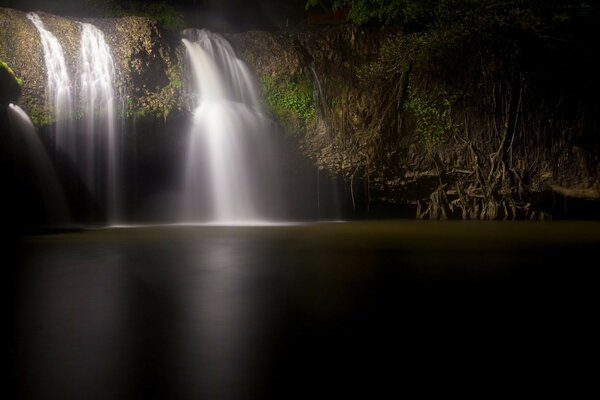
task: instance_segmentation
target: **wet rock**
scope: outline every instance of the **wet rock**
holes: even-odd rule
[[[78,77],[79,65],[81,22],[92,23],[102,30],[109,45],[117,68],[117,79],[116,86],[121,99],[125,105],[124,110],[127,115],[139,114],[148,115],[166,115],[173,110],[181,108],[181,80],[180,63],[175,52],[163,38],[154,20],[142,17],[127,17],[103,19],[72,19],[41,12],[39,15],[48,30],[54,34],[62,45],[68,69],[76,94],[79,88],[79,81]],[[51,121],[51,116],[45,105],[46,75],[42,45],[36,28],[26,17],[26,13],[14,9],[0,8],[0,29],[5,33],[0,41],[0,58],[6,61],[23,80],[23,84],[20,104],[30,115],[44,114],[49,118],[35,118],[39,121]]]

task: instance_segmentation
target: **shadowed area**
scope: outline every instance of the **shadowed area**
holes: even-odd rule
[[[25,238],[22,243],[14,297],[17,319],[15,385],[26,398],[82,398],[93,392],[96,398],[209,398],[213,399],[298,398],[360,394],[378,398],[383,393],[397,394],[422,385],[424,391],[461,387],[508,390],[524,383],[528,388],[559,376],[562,383],[572,374],[587,376],[580,359],[590,342],[590,309],[594,296],[595,268],[589,260],[597,259],[600,231],[598,223],[459,223],[383,222],[254,227],[176,226],[95,230]]]

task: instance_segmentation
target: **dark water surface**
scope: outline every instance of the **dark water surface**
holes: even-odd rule
[[[600,223],[501,223],[363,222],[359,223],[253,227],[195,227],[173,226],[95,230],[24,238],[15,264],[13,300],[14,320],[11,347],[13,362],[12,386],[25,398],[192,398],[217,399],[345,397],[350,394],[370,398],[388,398],[416,388],[423,394],[432,391],[470,391],[483,395],[525,386],[530,390],[567,388],[571,394],[593,375],[587,366],[597,318],[597,270],[600,251]]]

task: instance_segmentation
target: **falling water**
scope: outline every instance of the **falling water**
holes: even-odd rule
[[[13,141],[19,154],[25,154],[27,158],[27,164],[31,169],[35,178],[43,205],[47,222],[64,224],[70,222],[70,215],[62,188],[52,163],[43,145],[38,136],[34,126],[27,114],[18,106],[10,104],[8,108],[8,113],[13,133],[15,137]]]
[[[267,184],[276,185],[272,180],[273,166],[273,156],[267,136],[269,121],[263,114],[259,104],[256,86],[251,73],[243,62],[237,58],[230,44],[220,36],[204,30],[186,30],[183,42],[186,48],[189,62],[188,73],[192,88],[191,92],[194,110],[186,164],[184,204],[184,221],[206,220],[218,223],[249,223],[263,219],[271,215],[267,210],[272,210],[276,205],[276,196],[270,194]]]
[[[327,108],[325,104],[325,98],[323,92],[322,86],[314,66],[311,65],[310,69],[314,79],[315,84],[314,89],[313,97],[316,98],[315,104],[319,104],[321,113],[326,117],[326,110]]]
[[[120,150],[115,111],[115,91],[113,85],[115,78],[115,65],[103,33],[96,26],[86,23],[82,23],[81,36],[80,92],[82,105],[85,112],[85,133],[79,162],[84,174],[84,179],[91,192],[98,196],[104,195],[106,199],[107,215],[109,222],[115,222],[119,217],[119,170]]]
[[[27,17],[35,26],[39,33],[42,44],[47,75],[47,86],[46,101],[49,110],[53,110],[56,121],[54,135],[55,144],[58,151],[62,151],[72,157],[75,152],[75,142],[73,136],[73,109],[72,88],[65,60],[63,49],[55,36],[45,28],[44,24],[40,18],[36,13],[28,13]]]

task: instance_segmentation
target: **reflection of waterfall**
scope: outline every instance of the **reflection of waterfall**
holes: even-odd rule
[[[109,48],[105,41],[102,31],[90,24],[83,23],[81,34],[81,100],[85,114],[85,135],[78,162],[83,170],[85,182],[92,193],[99,197],[102,193],[106,199],[107,216],[110,222],[115,222],[119,213],[119,169],[120,149],[115,112],[115,91],[113,85],[115,77],[115,66]]]
[[[268,123],[259,106],[256,86],[248,69],[236,56],[228,42],[220,36],[204,30],[187,30],[184,41],[189,61],[188,76],[193,88],[194,112],[186,168],[184,215],[185,221],[196,221],[204,219],[220,223],[237,222],[247,222],[265,218],[274,207],[275,196],[268,193],[277,184],[272,181],[273,171],[273,154],[269,154]]]
[[[56,120],[54,135],[55,144],[58,151],[63,151],[73,158],[75,151],[75,143],[73,135],[73,117],[72,90],[71,83],[66,65],[64,53],[62,48],[56,37],[46,29],[42,21],[36,13],[28,13],[27,17],[35,26],[39,32],[44,54],[45,65],[47,74],[47,106],[49,111],[53,112]]]
[[[43,145],[38,136],[33,124],[25,112],[18,106],[10,104],[8,109],[8,113],[14,138],[15,152],[19,154],[25,154],[27,164],[32,171],[36,186],[43,205],[46,222],[53,223],[65,223],[70,221],[70,216],[62,188],[51,161]]]

